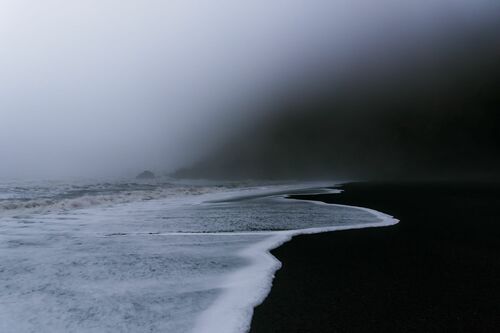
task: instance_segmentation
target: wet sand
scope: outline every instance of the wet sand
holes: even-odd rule
[[[354,183],[342,186],[345,193],[302,196],[296,198],[367,207],[395,216],[402,222],[395,226],[299,236],[272,252],[284,265],[278,272],[270,295],[255,311],[251,333],[375,332],[494,332],[500,330],[500,186],[496,184],[460,184],[444,183],[396,184]]]

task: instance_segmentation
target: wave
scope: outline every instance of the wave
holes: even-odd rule
[[[239,253],[240,256],[249,260],[250,264],[228,276],[225,282],[225,291],[214,304],[199,316],[192,333],[244,333],[249,331],[254,308],[262,303],[270,292],[275,274],[281,267],[281,262],[271,254],[272,250],[291,240],[295,236],[306,234],[314,234],[335,231],[390,226],[396,224],[400,221],[389,215],[368,208],[325,203],[316,201],[302,200],[317,204],[353,208],[367,212],[375,216],[380,222],[358,224],[343,226],[322,227],[272,232],[273,236],[255,244]]]
[[[217,187],[196,185],[179,185],[165,182],[139,183],[124,183],[102,183],[83,185],[50,184],[35,186],[31,185],[0,188],[3,198],[0,196],[0,216],[23,214],[40,214],[58,212],[66,212],[77,209],[81,209],[104,205],[109,205],[163,199],[176,196],[190,196],[203,194],[216,191]]]
[[[139,330],[204,333],[243,333],[249,329],[254,308],[264,300],[270,291],[275,273],[282,265],[269,251],[301,234],[391,225],[398,222],[392,217],[369,209],[286,198],[291,194],[340,192],[328,183],[307,183],[288,185],[244,185],[164,184],[112,184],[33,187],[29,190],[10,188],[11,198],[0,203],[21,201],[21,208],[12,207],[8,212],[54,212],[49,214],[16,215],[2,219],[0,249],[6,253],[1,262],[5,270],[0,273],[0,295],[12,300],[12,306],[0,308],[0,325],[11,325],[18,332],[36,331],[34,323],[43,331],[64,332],[70,329],[81,332],[94,331],[97,327],[110,332],[133,332]],[[32,301],[41,297],[45,300],[43,308]],[[34,207],[29,206],[44,200],[48,201]]]

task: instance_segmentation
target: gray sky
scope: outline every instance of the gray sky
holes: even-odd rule
[[[169,170],[193,161],[219,137],[241,119],[241,110],[229,108],[239,99],[257,97],[268,88],[287,81],[296,72],[327,57],[336,59],[340,69],[361,45],[372,44],[395,29],[431,30],[451,17],[472,21],[498,7],[495,1],[438,0],[420,1],[380,0],[266,0],[238,1],[231,0],[205,1],[175,0],[0,0],[0,178],[19,177],[53,177],[133,174],[144,169]]]

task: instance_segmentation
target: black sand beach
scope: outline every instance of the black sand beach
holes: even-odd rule
[[[295,197],[372,208],[394,216],[402,221],[396,226],[300,236],[272,252],[283,264],[283,268],[277,273],[271,293],[262,305],[256,308],[251,333],[335,332],[500,332],[500,186],[480,184],[399,184],[354,183],[343,186],[345,193]]]

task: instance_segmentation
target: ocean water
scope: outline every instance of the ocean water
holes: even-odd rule
[[[242,333],[248,331],[254,307],[263,301],[271,288],[273,277],[281,264],[268,252],[298,234],[390,225],[398,222],[385,214],[363,208],[323,204],[286,198],[286,194],[334,192],[328,183],[276,184],[150,181],[140,182],[123,180],[108,182],[0,182],[0,332],[95,332]]]

